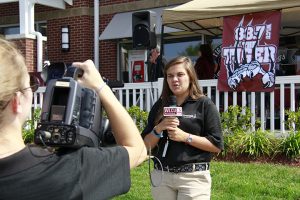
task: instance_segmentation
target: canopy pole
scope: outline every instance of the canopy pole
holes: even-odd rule
[[[161,45],[160,43],[161,52],[160,52],[163,59],[164,53],[164,25],[162,25],[161,30],[161,37],[160,41]]]
[[[100,5],[99,1],[101,0],[94,0],[94,61],[95,65],[98,70],[100,69],[99,62],[99,3]]]

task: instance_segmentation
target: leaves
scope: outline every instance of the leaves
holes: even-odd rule
[[[137,126],[140,132],[141,131],[145,128],[145,127],[147,123],[148,117],[148,115],[149,113],[140,109],[138,106],[132,106],[128,109],[127,110],[129,114],[134,120],[135,121]]]
[[[30,119],[26,121],[25,122],[23,126],[22,133],[23,139],[25,144],[29,143],[33,143],[34,137],[34,131],[36,127],[37,123],[38,121],[39,123],[41,112],[41,108],[36,108],[33,112],[31,119]]]
[[[251,123],[251,117],[252,115],[250,109],[246,107],[234,106],[229,106],[227,111],[221,113],[221,118],[222,126],[224,134],[235,134],[233,133],[242,131],[246,132],[250,130],[252,126]]]
[[[286,124],[289,130],[295,131],[300,129],[300,108],[298,108],[297,111],[286,110],[285,112],[287,116],[287,119]]]
[[[237,156],[241,155],[245,155],[253,158],[257,158],[261,156],[266,155],[273,158],[277,154],[284,154],[290,158],[293,159],[300,157],[300,108],[296,111],[286,111],[287,117],[286,126],[290,129],[285,138],[276,138],[273,133],[259,129],[253,131],[251,123],[251,117],[252,115],[250,109],[246,107],[242,108],[238,106],[230,106],[226,112],[221,113],[221,119],[223,131],[224,139],[224,150],[221,155],[225,156],[228,154],[233,154]]]
[[[284,138],[280,144],[280,150],[288,156],[288,157],[293,159],[299,157],[300,155],[300,131],[296,131],[298,132],[291,132],[288,136]]]

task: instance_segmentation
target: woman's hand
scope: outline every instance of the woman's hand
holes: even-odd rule
[[[85,87],[87,87],[94,90],[97,90],[100,85],[104,82],[99,72],[96,68],[92,60],[87,60],[84,62],[74,62],[72,65],[81,69],[84,71],[83,76],[78,78],[77,81],[80,84]]]
[[[162,132],[163,130],[167,130],[171,128],[175,128],[179,125],[179,121],[177,117],[165,117],[155,128],[156,132]]]
[[[172,141],[182,142],[186,142],[187,139],[189,134],[177,127],[170,127],[168,130],[168,135],[169,139],[174,140]]]
[[[173,140],[174,141],[181,142],[185,142],[189,134],[185,132],[179,128],[178,129],[179,123],[179,121],[177,117],[165,117],[155,128],[156,132],[160,132],[164,130],[167,130],[169,139]]]

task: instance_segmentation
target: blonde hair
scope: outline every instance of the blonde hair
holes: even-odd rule
[[[13,43],[6,40],[0,37],[0,122],[2,122],[3,115],[3,111],[12,98],[16,91],[20,90],[24,85],[26,77],[28,73],[24,58],[17,48],[15,47]]]

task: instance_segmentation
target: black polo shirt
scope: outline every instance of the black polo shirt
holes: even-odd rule
[[[0,159],[0,200],[10,200],[14,199],[21,200],[85,200],[94,200],[109,199],[116,195],[126,193],[130,187],[130,174],[129,157],[125,148],[120,146],[105,148],[95,148],[83,147],[77,150],[72,150],[55,153],[52,153],[39,147],[26,146],[26,148],[8,157]]]
[[[218,111],[214,103],[208,97],[204,96],[196,100],[189,98],[181,105],[183,113],[183,116],[179,117],[180,124],[179,128],[188,133],[205,137],[214,144],[217,148],[223,149],[223,137],[221,127],[220,116]],[[162,163],[163,166],[167,166],[171,167],[176,166],[180,166],[189,163],[210,162],[212,156],[211,153],[194,147],[183,142],[179,142],[173,141],[169,139],[169,145],[165,157],[161,157],[167,140],[167,131],[163,131],[163,138],[161,138],[158,144],[157,148],[152,150],[152,154],[158,158]],[[158,109],[162,102],[160,98],[154,105],[150,111],[148,119],[148,123],[142,134],[143,137],[151,132],[155,125],[154,123],[156,114],[158,113]],[[155,158],[153,162],[158,162]]]

